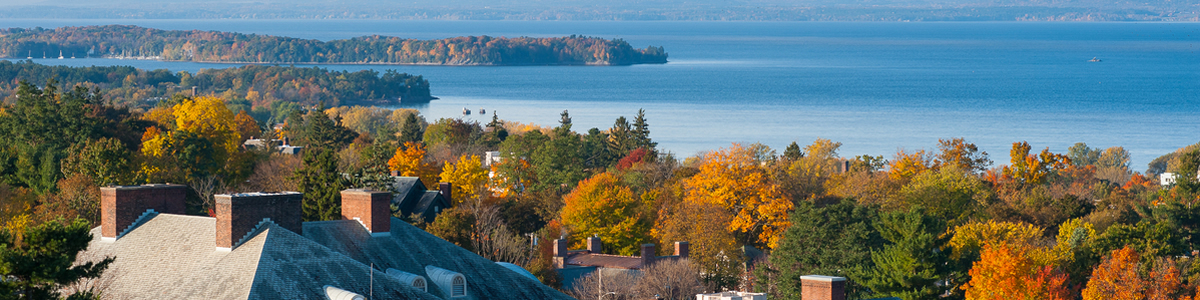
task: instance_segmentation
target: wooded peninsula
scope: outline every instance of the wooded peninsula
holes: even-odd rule
[[[523,37],[515,38],[476,36],[431,40],[421,40],[375,35],[332,41],[228,32],[189,30],[164,30],[124,25],[62,27],[54,29],[40,28],[16,28],[0,29],[0,57],[17,58],[54,56],[79,57],[146,58],[170,61],[260,63],[384,64],[473,65],[625,65],[667,62],[667,54],[662,47],[650,46],[644,49],[636,49],[622,39],[608,40],[596,37],[577,36],[544,38]]]
[[[410,101],[428,101],[436,98],[430,96],[429,82],[421,76],[388,70],[382,74],[372,70],[352,72],[331,70],[315,67],[310,68],[254,65],[222,69],[203,69],[195,73],[137,69],[129,66],[104,66],[82,67],[50,66],[27,62],[0,61],[0,78],[14,78],[0,82],[0,99],[12,104],[21,80],[41,85],[52,79],[67,87],[80,86],[96,90],[107,101],[125,106],[154,106],[154,100],[169,98],[178,93],[192,94],[194,88],[197,95],[216,95],[227,99],[245,103],[247,112],[250,107],[269,107],[282,104],[312,106],[324,101],[328,105],[363,104],[387,105]]]

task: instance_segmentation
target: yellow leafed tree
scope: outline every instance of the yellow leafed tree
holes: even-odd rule
[[[597,236],[603,239],[605,251],[623,255],[636,255],[640,249],[640,245],[649,241],[652,222],[639,199],[635,196],[629,187],[621,185],[616,176],[606,172],[581,181],[576,189],[564,197],[564,206],[561,213],[562,222],[570,227],[573,233],[579,236]],[[576,239],[577,246],[582,246],[584,239]]]
[[[479,156],[475,155],[462,155],[457,162],[445,164],[442,172],[440,176],[440,181],[450,183],[452,188],[452,205],[457,206],[464,201],[477,198],[486,186],[487,176],[487,170],[482,167],[482,162]]]
[[[793,208],[793,204],[773,180],[761,163],[755,159],[754,150],[735,144],[729,148],[707,153],[703,158],[699,168],[699,173],[685,181],[685,201],[697,203],[709,203],[718,205],[733,213],[733,218],[726,226],[729,231],[745,235],[748,243],[759,243],[774,248],[791,222],[788,219],[788,214]]]
[[[194,133],[211,141],[216,148],[225,151],[216,153],[213,157],[223,162],[229,153],[235,152],[239,145],[239,135],[234,113],[229,110],[222,99],[209,96],[204,96],[184,101],[174,108],[174,113],[177,130]]]

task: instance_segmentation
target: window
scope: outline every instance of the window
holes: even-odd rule
[[[465,296],[465,282],[464,278],[460,276],[455,276],[452,282],[452,297]]]
[[[422,278],[418,278],[413,281],[413,287],[420,290],[424,291],[428,291],[426,289],[426,284],[424,279]]]

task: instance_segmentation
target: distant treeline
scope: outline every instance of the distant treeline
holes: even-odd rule
[[[194,87],[198,95],[216,94],[228,99],[245,99],[255,107],[269,107],[276,102],[311,106],[323,101],[328,105],[368,102],[383,104],[395,104],[401,101],[427,101],[432,99],[428,81],[421,77],[389,70],[382,74],[369,70],[354,72],[328,70],[316,67],[308,68],[253,65],[223,69],[203,69],[196,73],[182,72],[174,73],[167,70],[144,70],[126,66],[103,66],[83,67],[49,66],[27,62],[0,61],[0,97],[12,104],[19,81],[41,85],[54,78],[64,87],[80,85],[90,88],[99,88],[105,101],[134,106],[140,106],[158,99],[168,98],[177,93],[191,94]]]
[[[647,63],[666,63],[667,55],[662,47],[633,48],[625,40],[577,36],[550,38],[498,38],[486,36],[464,37],[436,40],[418,40],[375,35],[327,42],[316,40],[229,32],[165,30],[122,25],[64,27],[55,29],[35,28],[12,28],[0,30],[0,56],[14,58],[53,56],[120,56],[155,57],[162,60],[216,62],[289,63],[437,64],[446,65],[623,65]]]

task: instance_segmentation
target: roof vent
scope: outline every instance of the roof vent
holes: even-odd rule
[[[466,297],[466,285],[465,278],[462,274],[433,266],[425,266],[426,272],[432,282],[449,298]]]
[[[392,268],[388,268],[385,272],[389,275],[398,278],[402,282],[408,284],[414,288],[428,293],[427,283],[424,277]]]
[[[365,300],[365,297],[359,294],[355,293],[332,286],[326,285],[324,289],[327,299],[332,300]]]

